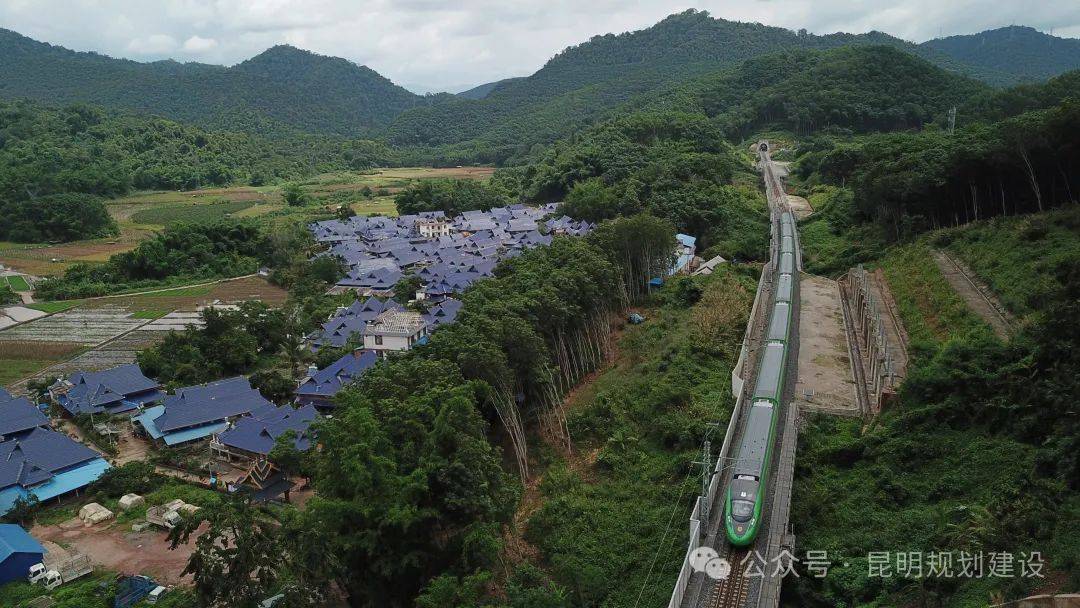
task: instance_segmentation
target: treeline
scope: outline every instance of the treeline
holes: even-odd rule
[[[458,215],[467,210],[487,210],[493,207],[504,207],[514,202],[507,190],[500,185],[498,179],[487,182],[469,179],[433,179],[414,181],[395,196],[395,204],[399,215],[414,214],[426,211],[443,211],[448,217]]]
[[[226,221],[209,224],[173,224],[139,244],[134,250],[114,255],[105,264],[75,264],[60,277],[47,279],[37,285],[36,294],[43,299],[71,299],[112,294],[123,290],[172,284],[193,279],[207,279],[252,274],[275,254],[272,240],[253,225]]]
[[[366,136],[405,109],[430,101],[397,86],[372,70],[340,58],[322,56],[286,45],[276,46],[234,66],[227,67],[200,63],[180,63],[173,61],[137,62],[92,53],[78,52],[32,40],[11,31],[0,29],[0,56],[7,58],[0,66],[0,96],[34,99],[51,103],[89,103],[118,110],[139,112],[192,123],[208,128],[235,131],[257,119],[263,127],[273,123],[275,130],[289,130],[354,137]],[[265,134],[262,129],[248,133]]]
[[[374,142],[294,134],[273,139],[237,133],[208,131],[168,120],[111,113],[89,106],[54,107],[32,103],[0,101],[0,203],[21,205],[22,201],[49,206],[49,195],[78,193],[106,197],[121,195],[135,189],[189,189],[238,183],[260,184],[339,169],[357,170],[394,163],[396,158],[385,145]],[[63,198],[69,212],[79,200],[77,215],[89,219],[99,212],[90,199]],[[100,231],[100,222],[89,221],[86,232],[64,237],[61,230],[53,238],[70,241],[70,236],[84,238]],[[28,235],[17,240],[33,240]]]
[[[859,221],[876,221],[887,227],[890,237],[902,240],[927,229],[955,225],[992,216],[1040,211],[1076,200],[1080,187],[1080,156],[1076,147],[1080,131],[1080,103],[1067,101],[1057,107],[1028,113],[991,124],[978,123],[961,128],[952,134],[935,128],[915,133],[880,134],[846,142],[824,137],[801,144],[796,173],[806,184],[827,183],[852,187]]]
[[[641,112],[610,120],[548,150],[536,163],[521,169],[505,170],[505,182],[514,182],[525,201],[566,201],[562,211],[575,218],[596,221],[644,212],[669,220],[678,230],[700,238],[699,250],[713,249],[728,258],[759,259],[765,254],[767,234],[765,204],[756,186],[756,178],[747,169],[749,162],[725,142],[716,125],[703,116],[677,113]],[[733,186],[733,179],[744,184]]]
[[[29,243],[52,241],[67,241],[116,235],[119,231],[116,223],[108,213],[101,199],[92,195],[71,193],[48,195],[32,199],[0,201],[0,240]]]

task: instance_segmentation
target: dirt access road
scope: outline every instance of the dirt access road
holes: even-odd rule
[[[939,250],[934,250],[933,256],[942,273],[955,292],[963,299],[970,309],[987,322],[1001,339],[1007,339],[1011,331],[1012,320],[1007,314],[1004,307],[990,291],[982,287],[975,282],[970,273],[951,256]]]
[[[110,522],[86,527],[81,520],[74,519],[56,525],[36,526],[30,531],[33,536],[46,544],[55,543],[70,551],[75,550],[90,557],[95,567],[127,574],[142,574],[152,577],[161,584],[191,586],[191,576],[180,576],[194,548],[194,537],[189,543],[170,550],[165,532],[152,528],[142,532],[131,532],[130,527]]]

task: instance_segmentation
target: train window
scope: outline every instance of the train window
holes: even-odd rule
[[[737,521],[744,522],[749,520],[752,516],[754,503],[749,501],[741,500],[732,500],[731,516]]]

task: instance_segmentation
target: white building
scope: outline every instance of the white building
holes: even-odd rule
[[[384,357],[391,352],[408,350],[427,337],[426,324],[421,314],[413,311],[393,310],[388,310],[378,315],[373,321],[368,321],[364,339],[364,348],[375,352]]]
[[[451,226],[447,221],[436,219],[425,218],[417,221],[416,226],[421,236],[427,238],[435,238],[441,236],[448,236],[451,232]]]

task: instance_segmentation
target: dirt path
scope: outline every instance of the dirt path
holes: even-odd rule
[[[970,309],[986,321],[993,329],[996,334],[1003,339],[1007,339],[1011,329],[1011,319],[1002,311],[1006,310],[992,293],[976,284],[972,277],[959,263],[946,253],[936,249],[933,253],[934,259],[946,279],[959,296],[965,301]]]

